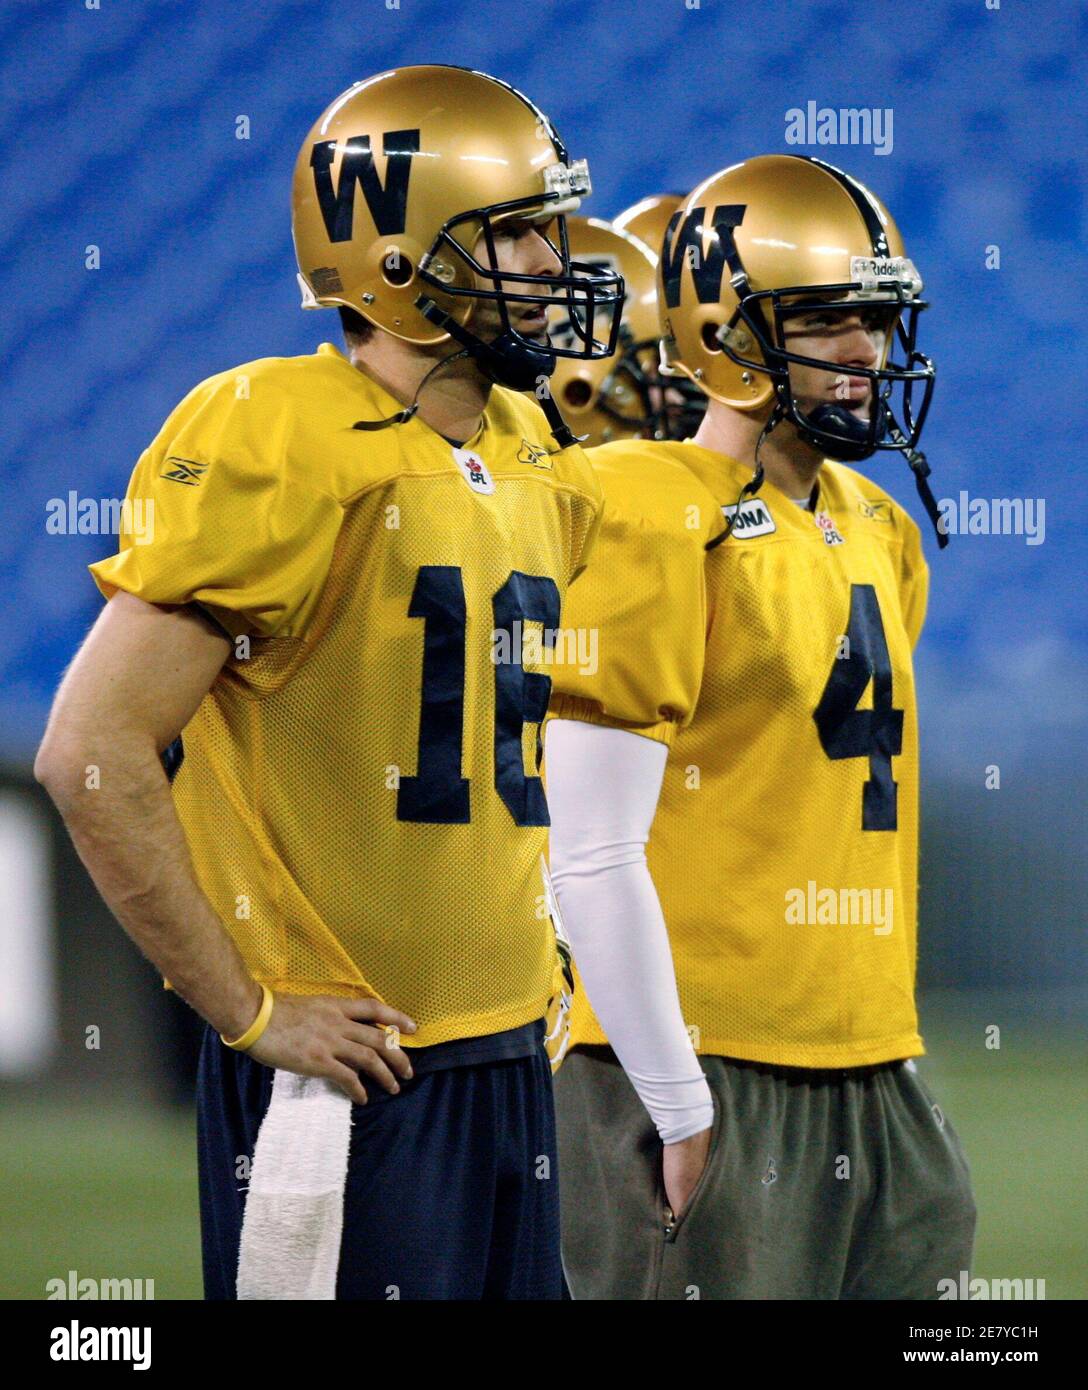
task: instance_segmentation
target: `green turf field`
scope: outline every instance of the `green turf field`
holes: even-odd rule
[[[1045,1279],[1047,1299],[1088,1298],[1088,1183],[1084,1182],[1088,1141],[1088,1062],[1082,1001],[1072,1001],[1064,1020],[1041,1021],[1025,1009],[1024,999],[1010,996],[955,996],[924,998],[921,1004],[923,1031],[930,1054],[918,1063],[927,1083],[961,1137],[971,1167],[979,1220],[973,1275],[988,1278]],[[1000,1026],[1000,1049],[986,1048],[987,1027]]]
[[[184,1112],[138,1108],[117,1099],[110,1103],[69,1104],[55,1109],[25,1103],[5,1104],[0,1119],[0,1181],[4,1195],[3,1232],[4,1257],[0,1293],[5,1298],[45,1298],[47,1279],[66,1278],[72,1268],[82,1277],[154,1280],[156,1299],[200,1298],[201,1289],[194,1118]]]
[[[1069,1028],[1024,1018],[1023,1009],[992,999],[923,1000],[923,1021],[931,1055],[920,1064],[928,1083],[961,1136],[972,1168],[981,1220],[974,1274],[989,1278],[1044,1278],[1049,1300],[1088,1297],[1088,1188],[1083,1175],[1088,1143],[1088,1060]],[[0,1189],[3,1193],[1,1298],[44,1298],[47,1280],[76,1270],[80,1276],[154,1279],[157,1299],[195,1298],[201,1295],[193,1120],[191,1115],[100,1100],[54,1106],[5,1099],[0,1116]],[[1002,1030],[1000,1050],[986,1049],[986,1026],[997,1021]]]

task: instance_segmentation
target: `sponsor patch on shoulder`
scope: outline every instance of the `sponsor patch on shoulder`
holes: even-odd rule
[[[736,517],[731,534],[741,537],[757,537],[775,532],[777,528],[773,516],[764,500],[758,497],[749,499],[740,504],[739,511],[736,505],[726,505],[721,508],[726,520],[731,520]]]
[[[495,493],[495,484],[485,464],[478,454],[469,450],[453,448],[452,452],[454,460],[471,489],[482,494],[489,495]]]

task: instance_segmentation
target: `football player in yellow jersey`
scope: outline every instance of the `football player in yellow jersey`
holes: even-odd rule
[[[552,1298],[562,1294],[551,1077],[542,1037],[558,959],[541,876],[547,819],[536,756],[548,697],[547,661],[568,583],[588,557],[602,498],[594,474],[545,391],[545,410],[522,391],[545,383],[558,354],[591,358],[614,349],[623,281],[570,262],[563,219],[590,189],[585,162],[572,162],[546,116],[514,89],[483,74],[444,66],[389,70],[347,89],[320,117],[302,145],[295,171],[292,224],[305,305],[340,309],[349,351],[255,361],[202,382],[179,404],[136,466],[129,493],[155,509],[149,544],[125,534],[119,554],[92,567],[108,604],[60,688],[37,764],[98,887],[134,940],[208,1023],[197,1084],[205,1294],[210,1298]],[[564,348],[548,342],[546,311],[558,299],[573,329]]]
[[[918,440],[932,393],[933,367],[915,346],[921,280],[885,207],[856,180],[813,158],[774,156],[747,160],[702,183],[673,216],[659,269],[667,359],[708,395],[708,415],[688,443],[626,441],[591,451],[606,496],[603,531],[563,620],[600,630],[596,671],[555,670],[546,745],[553,878],[584,989],[576,993],[570,1050],[557,1079],[566,1268],[575,1298],[938,1298],[938,1281],[969,1267],[975,1216],[966,1162],[951,1127],[922,1084],[911,1059],[923,1052],[915,1008],[918,738],[912,655],[926,608],[927,570],[916,525],[882,487],[849,465],[898,452],[911,463],[929,515],[936,516]]]
[[[612,219],[611,227],[639,240],[650,249],[656,263],[659,259],[666,230],[673,214],[684,200],[679,194],[654,194],[642,198]],[[697,430],[706,408],[706,397],[696,385],[683,376],[675,376],[667,383],[657,380],[662,393],[660,400],[665,409],[665,434],[654,436],[685,440]]]
[[[705,410],[705,398],[699,389],[682,377],[665,382],[660,373],[657,286],[658,256],[639,237],[598,219],[575,216],[567,219],[568,239],[572,254],[583,264],[599,270],[612,270],[623,276],[625,293],[618,340],[613,356],[588,361],[585,357],[560,359],[551,381],[551,390],[565,418],[587,447],[625,438],[683,438],[696,430]],[[573,328],[556,313],[552,333],[553,342],[573,341]]]
[[[666,438],[659,382],[659,335],[657,305],[657,258],[643,242],[598,219],[572,215],[566,222],[571,253],[581,263],[598,270],[610,270],[622,275],[625,291],[618,341],[612,357],[592,360],[565,358],[558,362],[550,382],[552,394],[571,428],[587,448],[616,439],[636,437]],[[574,341],[576,328],[556,312],[550,336],[557,343]]]

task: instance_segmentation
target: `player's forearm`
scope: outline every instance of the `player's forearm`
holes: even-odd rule
[[[155,748],[145,736],[112,728],[106,736],[85,732],[55,738],[44,745],[35,770],[60,811],[77,850],[102,897],[137,946],[181,994],[214,1028],[231,1038],[245,1032],[257,1014],[261,995],[239,952],[196,882],[183,832]]]
[[[581,871],[560,854],[555,863],[555,887],[585,989],[611,1045],[665,1143],[674,1143],[705,1130],[713,1121],[713,1106],[707,1083],[693,1050],[683,1020],[665,924],[650,873],[644,859],[598,866],[589,873]]]
[[[553,882],[583,984],[608,1039],[665,1143],[675,1143],[702,1131],[712,1123],[714,1102],[684,1025],[666,926],[644,853],[656,806],[665,762],[665,748],[636,735],[605,727],[556,719],[549,725],[547,736],[548,797],[551,816],[550,856]]]

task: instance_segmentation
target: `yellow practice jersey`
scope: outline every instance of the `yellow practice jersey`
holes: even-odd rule
[[[703,575],[669,565],[672,503],[652,483],[680,464],[710,493],[728,518],[751,469],[692,444],[624,441],[590,451],[605,492],[606,525],[586,574],[572,592],[564,622],[600,626],[601,667],[590,677],[568,666],[554,672],[553,714],[627,727],[671,745],[662,792],[647,857],[668,926],[685,1021],[700,1052],[774,1064],[829,1068],[872,1064],[922,1053],[914,1001],[918,812],[918,737],[912,654],[924,618],[928,577],[917,526],[879,486],[842,464],[824,464],[814,504],[803,508],[770,484],[740,506],[730,538],[708,550]],[[574,1006],[572,1045],[606,1040],[581,990]],[[664,535],[657,569],[642,559],[655,528]],[[630,526],[606,524],[626,513]]]
[[[600,485],[579,447],[557,450],[540,407],[522,395],[494,388],[478,435],[456,448],[418,419],[378,429],[355,428],[396,414],[399,404],[327,343],[315,355],[256,361],[203,382],[177,407],[134,470],[129,499],[153,506],[150,540],[125,533],[120,554],[91,567],[106,597],[121,588],[155,605],[198,603],[234,640],[234,652],[187,728],[173,792],[201,887],[233,936],[255,978],[282,992],[379,997],[416,1019],[416,1046],[500,1032],[543,1017],[552,988],[556,949],[540,876],[548,816],[537,770],[539,727],[547,706],[549,661],[566,589],[593,544],[601,505]]]

